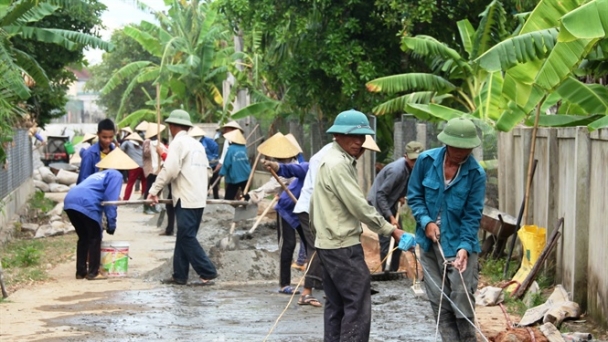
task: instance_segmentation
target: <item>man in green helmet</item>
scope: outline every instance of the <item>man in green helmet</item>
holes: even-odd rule
[[[469,119],[456,118],[449,121],[437,138],[446,146],[426,151],[420,154],[410,177],[407,196],[409,205],[416,221],[416,241],[421,247],[421,261],[425,274],[425,286],[435,317],[439,322],[439,330],[443,341],[477,342],[474,315],[474,293],[477,288],[479,268],[478,263],[478,255],[480,248],[477,235],[484,205],[486,174],[484,170],[471,154],[473,149],[481,144],[474,124]],[[444,292],[451,301],[447,301],[441,293],[445,262],[446,260]]]
[[[353,110],[349,110],[338,114],[333,125],[327,132],[333,134],[335,141],[319,164],[310,207],[311,228],[316,235],[315,244],[317,255],[323,266],[323,285],[327,301],[324,313],[324,341],[369,341],[371,314],[370,272],[365,262],[363,249],[360,242],[362,231],[361,223],[365,223],[370,230],[385,236],[393,236],[398,243],[403,232],[387,221],[368,203],[357,181],[356,159],[361,153],[366,134],[376,134],[370,127],[368,119],[363,113]]]
[[[172,199],[177,223],[177,229],[173,261],[173,276],[162,282],[179,285],[187,284],[190,265],[197,273],[201,280],[197,284],[206,285],[211,284],[211,280],[217,277],[216,267],[208,257],[197,239],[197,235],[206,203],[208,178],[200,175],[207,175],[208,162],[204,148],[199,142],[188,135],[188,131],[192,125],[189,114],[183,110],[173,110],[165,121],[169,126],[170,133],[174,139],[170,145],[167,156],[162,168],[149,192],[148,198],[156,204],[160,193],[167,184],[171,184]]]

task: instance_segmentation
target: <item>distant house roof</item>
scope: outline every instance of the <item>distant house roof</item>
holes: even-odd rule
[[[90,79],[91,75],[89,71],[90,70],[85,69],[79,70],[68,68],[68,70],[72,71],[76,77],[78,81],[85,81],[89,79]]]

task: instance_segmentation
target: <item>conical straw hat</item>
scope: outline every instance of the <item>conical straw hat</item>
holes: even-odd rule
[[[138,131],[146,131],[149,123],[147,121],[143,121],[135,127],[135,130]]]
[[[125,127],[120,129],[122,131],[124,131],[130,133],[130,134],[133,133],[132,129],[129,127]]]
[[[166,126],[162,124],[160,126],[160,132],[158,132],[158,125],[155,123],[148,123],[145,135],[145,138],[148,139],[155,136],[159,133],[163,131],[165,131],[164,130]]]
[[[96,138],[97,136],[97,135],[89,133],[85,133],[85,134],[81,142],[89,142]]]
[[[205,131],[199,127],[197,126],[193,126],[188,133],[189,136],[194,137],[200,137],[205,136]]]
[[[130,135],[125,138],[125,140],[131,140],[141,142],[143,142],[143,140],[138,133],[131,133]]]
[[[239,131],[243,131],[242,127],[237,123],[239,122],[233,121],[229,121],[229,122],[219,128],[230,127],[235,128],[241,130]]]
[[[365,141],[362,146],[362,148],[373,151],[377,152],[381,152],[380,148],[379,147],[371,135],[366,135]]]
[[[119,148],[115,148],[115,149],[99,162],[95,165],[97,168],[104,169],[127,170],[135,169],[139,167],[138,164]]]
[[[295,137],[290,133],[284,136],[299,150],[299,153],[303,153],[303,151],[301,147]]]
[[[243,135],[240,130],[234,130],[232,131],[227,133],[223,135],[225,139],[233,143],[238,144],[245,145],[246,143],[246,139]]]
[[[292,144],[289,139],[279,132],[274,135],[267,140],[258,147],[258,152],[266,156],[274,158],[281,159],[292,158],[298,155],[299,151],[297,147]]]

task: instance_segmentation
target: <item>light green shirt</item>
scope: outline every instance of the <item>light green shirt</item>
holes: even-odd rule
[[[361,223],[366,224],[369,229],[381,235],[389,236],[395,228],[380,215],[373,206],[369,205],[357,182],[356,160],[342,149],[335,141],[321,162],[314,187],[311,206],[311,221],[313,230],[316,234],[315,247],[322,249],[337,249],[360,244],[360,236],[363,232]]]

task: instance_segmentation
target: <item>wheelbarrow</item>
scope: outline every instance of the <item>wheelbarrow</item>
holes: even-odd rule
[[[502,212],[495,208],[487,206],[484,206],[482,220],[481,218],[480,226],[484,231],[484,240],[480,257],[484,257],[488,255],[495,259],[502,257],[508,238],[517,231],[517,222],[516,218],[503,212]],[[486,233],[490,233],[490,237],[486,237]]]

